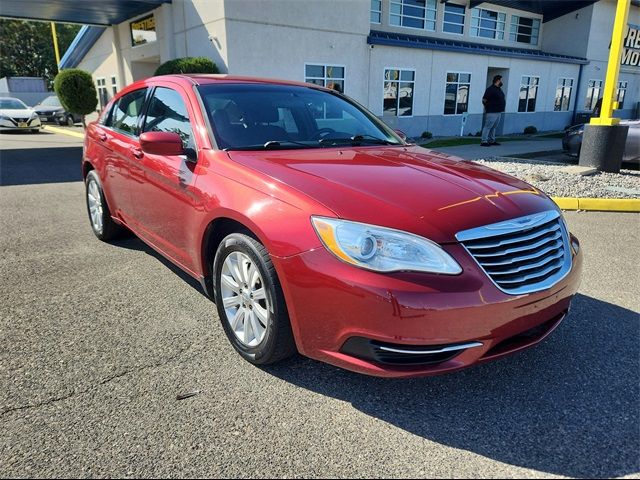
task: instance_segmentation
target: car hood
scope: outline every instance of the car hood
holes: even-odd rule
[[[42,106],[36,105],[34,108],[35,111],[39,113],[49,113],[60,112],[64,111],[63,107],[47,106]]]
[[[318,201],[341,218],[408,231],[442,243],[455,242],[455,234],[462,230],[556,208],[554,203],[539,190],[515,178],[476,164],[414,146],[404,147],[368,147],[273,151],[228,151],[231,159],[247,167],[257,170],[298,190]]]
[[[30,109],[0,109],[0,115],[2,115],[14,118],[28,118],[34,113],[34,109],[28,108]]]

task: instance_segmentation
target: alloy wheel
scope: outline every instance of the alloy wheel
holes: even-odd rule
[[[87,189],[87,195],[90,217],[93,228],[97,233],[102,233],[103,225],[103,212],[102,197],[97,182],[92,179],[89,182]]]

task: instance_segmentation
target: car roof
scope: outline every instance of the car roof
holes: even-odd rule
[[[238,84],[262,84],[304,87],[327,91],[333,91],[324,87],[313,84],[279,79],[221,74],[174,74],[151,77],[147,78],[134,83],[133,85],[153,83],[155,81],[173,81],[177,83],[183,83],[187,82],[192,85],[229,84],[233,83]]]

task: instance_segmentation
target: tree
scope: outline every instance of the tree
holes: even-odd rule
[[[163,75],[187,73],[208,73],[215,74],[220,72],[214,62],[205,57],[184,57],[168,61],[159,66],[155,71],[155,75]]]
[[[11,76],[23,76],[44,77],[50,87],[58,70],[57,70],[50,23],[43,22],[0,19],[0,77]],[[65,52],[82,26],[69,24],[56,24],[57,35],[60,52]]]
[[[54,89],[62,105],[67,111],[78,114],[82,116],[82,124],[86,129],[85,115],[92,113],[96,108],[98,103],[97,92],[92,77],[89,73],[79,69],[63,69],[55,78],[54,85]]]

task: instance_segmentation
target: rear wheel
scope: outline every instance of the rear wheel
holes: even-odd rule
[[[94,234],[102,241],[108,241],[117,237],[123,231],[123,227],[119,225],[112,219],[108,205],[106,201],[99,177],[95,170],[91,170],[85,179],[87,207],[91,226]]]
[[[244,358],[254,364],[270,364],[284,359],[294,354],[296,349],[286,306],[280,283],[266,248],[251,236],[241,233],[235,233],[226,237],[219,246],[214,261],[213,270],[215,277],[215,293],[217,310],[226,334],[236,351]]]
[[[71,127],[75,125],[75,124],[74,120],[72,116],[68,116],[66,119],[66,125]]]

